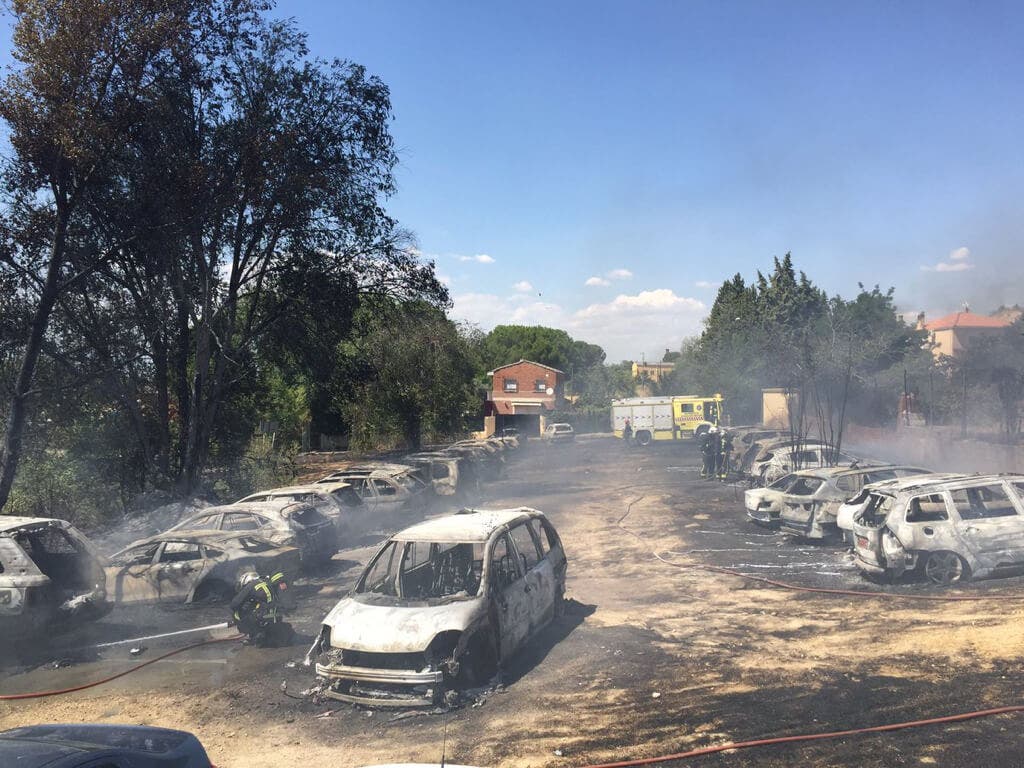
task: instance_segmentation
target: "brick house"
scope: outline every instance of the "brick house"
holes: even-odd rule
[[[547,415],[563,405],[565,373],[558,369],[531,361],[520,360],[514,363],[498,367],[488,373],[492,380],[489,398],[485,407],[485,414],[488,431],[495,434],[508,427],[516,427],[523,435],[538,435],[543,429]]]

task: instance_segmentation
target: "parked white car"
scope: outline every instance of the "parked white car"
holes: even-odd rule
[[[797,480],[781,497],[780,521],[782,530],[809,539],[822,539],[839,537],[840,531],[835,521],[838,510],[845,500],[855,495],[867,484],[896,478],[928,474],[929,470],[918,467],[888,465],[853,468],[845,467],[823,468],[804,470],[794,473]]]
[[[964,476],[906,488],[882,489],[871,492],[864,508],[854,519],[855,562],[864,573],[898,578],[908,571],[918,569],[934,584],[946,585],[969,579],[1019,571],[1024,565],[1024,475],[991,475],[987,476]]]
[[[566,557],[556,530],[541,511],[525,508],[490,511],[470,510],[420,523],[392,536],[371,559],[352,592],[340,601],[324,619],[322,630],[306,659],[317,659],[316,674],[327,683],[326,695],[339,700],[373,706],[413,706],[438,704],[451,686],[476,684],[489,678],[493,671],[560,613],[565,586]]]
[[[551,444],[563,442],[572,442],[574,439],[574,429],[569,423],[554,423],[546,426],[542,438],[546,444]]]

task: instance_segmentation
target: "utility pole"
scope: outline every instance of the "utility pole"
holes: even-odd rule
[[[962,368],[962,423],[961,436],[966,438],[967,432],[967,373],[966,368]]]

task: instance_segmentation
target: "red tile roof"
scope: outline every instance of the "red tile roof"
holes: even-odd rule
[[[993,317],[979,315],[968,312],[957,312],[924,324],[924,328],[930,331],[938,331],[959,328],[1006,328],[1012,324],[1005,320]]]

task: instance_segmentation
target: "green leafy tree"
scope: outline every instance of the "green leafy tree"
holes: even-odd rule
[[[341,396],[347,403],[348,415],[357,443],[366,447],[391,445],[398,439],[411,449],[418,449],[425,436],[450,436],[462,432],[467,416],[479,409],[473,385],[473,358],[469,343],[456,324],[446,318],[442,311],[424,302],[378,302],[369,303],[360,309],[357,319],[358,332],[354,340],[346,344],[348,380],[360,382]]]

